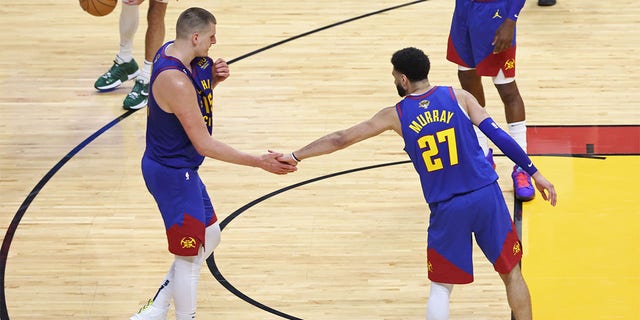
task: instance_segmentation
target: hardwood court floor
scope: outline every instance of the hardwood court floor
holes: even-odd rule
[[[170,262],[160,218],[140,176],[139,161],[144,148],[145,110],[128,115],[104,131],[99,130],[124,114],[120,104],[132,86],[131,82],[112,92],[99,94],[92,87],[94,80],[109,67],[118,47],[118,11],[99,19],[82,12],[76,2],[6,0],[0,8],[0,135],[0,219],[6,251],[3,296],[10,319],[126,319],[154,293]],[[212,9],[218,18],[218,43],[210,52],[231,61],[232,75],[217,91],[214,136],[246,152],[263,153],[267,148],[288,151],[326,133],[349,126],[398,101],[391,77],[390,54],[405,46],[424,48],[432,60],[431,81],[439,85],[457,84],[455,66],[444,59],[453,0],[424,1],[341,24],[247,56],[255,50],[342,21],[406,3],[402,1],[210,1],[171,1],[167,14],[167,39],[173,38],[175,19],[184,8],[196,5]],[[423,319],[428,293],[425,264],[427,210],[420,195],[417,179],[409,164],[398,164],[334,177],[296,188],[254,205],[226,225],[215,259],[221,273],[239,291],[271,308],[302,319]],[[623,186],[637,194],[637,177],[620,168],[637,168],[638,157],[609,157],[602,165],[572,165],[576,159],[536,157],[539,165],[560,188],[560,205],[552,210],[538,199],[525,206],[525,272],[532,290],[535,314],[541,319],[631,319],[638,314],[638,283],[637,220],[627,219],[640,211],[623,193],[610,194]],[[640,124],[638,78],[640,4],[631,0],[597,1],[560,0],[555,7],[541,8],[529,0],[518,23],[518,82],[527,106],[529,125],[597,125]],[[200,169],[222,221],[243,206],[276,190],[320,176],[351,169],[406,160],[399,138],[390,133],[332,155],[303,162],[298,173],[280,178],[255,169],[208,161]],[[476,283],[453,289],[451,319],[508,319],[509,311],[499,278],[476,249]],[[218,283],[205,265],[199,284],[199,319],[283,319],[241,300]],[[489,110],[501,125],[505,117],[494,88],[487,79],[485,86]],[[499,156],[498,169],[507,200],[513,198],[509,178],[510,161]],[[141,62],[146,23],[142,13],[133,55]],[[612,238],[603,227],[617,221],[625,226]],[[571,274],[571,270],[597,257],[601,259]],[[619,298],[597,304],[594,297]],[[608,251],[629,257],[604,257]],[[557,252],[570,245],[581,250]],[[574,310],[579,318],[558,310]]]

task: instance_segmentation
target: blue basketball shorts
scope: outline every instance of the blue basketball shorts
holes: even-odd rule
[[[522,247],[509,211],[497,181],[480,189],[464,194],[455,196],[451,199],[430,205],[431,212],[428,230],[428,240],[427,251],[429,279],[435,282],[455,284],[473,283],[472,248],[472,235],[474,235],[478,245],[498,273],[505,274],[509,273],[522,258]]]
[[[496,77],[501,69],[506,79],[515,77],[516,36],[515,30],[511,48],[497,54],[493,53],[494,46],[492,45],[496,32],[506,17],[508,8],[508,1],[500,0],[490,2],[474,1],[459,1],[454,11],[448,40],[447,55],[447,60],[468,68],[475,68],[478,75]]]
[[[205,228],[218,221],[210,198],[204,185],[200,178],[197,170],[189,168],[174,168],[165,166],[149,158],[145,155],[142,160],[142,171],[144,180],[148,190],[154,198],[160,211],[165,226],[168,244],[168,249],[171,253],[182,256],[196,256],[200,248],[205,242]]]

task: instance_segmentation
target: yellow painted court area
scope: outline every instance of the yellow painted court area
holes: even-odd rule
[[[532,295],[534,317],[540,319],[640,319],[640,208],[638,190],[640,156],[607,156],[605,160],[555,157],[535,157],[533,162],[544,169],[545,175],[554,182],[559,194],[558,206],[553,209],[539,197],[523,206],[523,236],[524,248],[523,271]]]

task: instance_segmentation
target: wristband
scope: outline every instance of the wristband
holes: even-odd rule
[[[296,157],[294,153],[295,152],[291,152],[291,156],[295,161],[299,163],[300,162],[302,161]]]

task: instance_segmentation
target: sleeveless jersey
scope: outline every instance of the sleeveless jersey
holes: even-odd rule
[[[177,168],[193,168],[197,169],[204,159],[196,150],[178,119],[174,114],[163,111],[158,105],[154,98],[153,91],[154,80],[164,71],[173,69],[181,71],[190,78],[196,90],[200,109],[203,118],[210,135],[212,131],[213,121],[212,117],[213,99],[212,85],[213,81],[213,60],[208,57],[197,57],[190,62],[191,71],[176,58],[165,54],[166,48],[174,42],[170,41],[164,44],[158,51],[154,59],[149,92],[145,156],[165,166]]]
[[[403,138],[405,142],[405,150],[412,161],[415,169],[419,175],[425,199],[430,204],[446,200],[458,194],[464,194],[490,184],[498,179],[496,172],[485,158],[470,120],[459,104],[451,87],[435,87],[421,95],[408,95],[395,106],[401,123]]]

